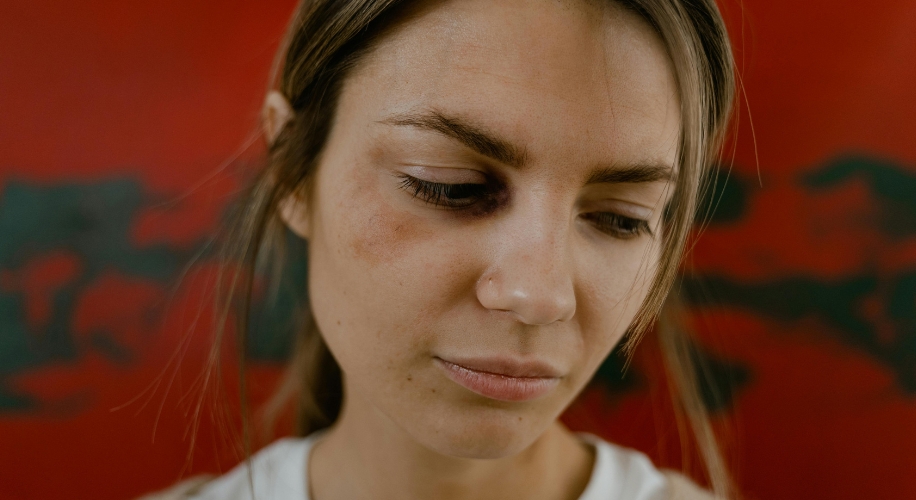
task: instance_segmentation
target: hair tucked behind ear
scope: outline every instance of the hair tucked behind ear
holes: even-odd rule
[[[233,311],[237,331],[243,384],[244,380],[244,355],[251,311],[255,278],[265,262],[272,263],[275,284],[284,256],[284,227],[278,211],[279,203],[292,195],[307,199],[318,158],[330,130],[339,91],[348,70],[370,47],[389,19],[395,16],[398,0],[355,0],[351,1],[305,0],[297,7],[274,67],[273,85],[289,102],[294,113],[269,146],[269,160],[266,168],[257,175],[239,202],[226,238],[224,258],[232,270],[218,283],[219,319],[214,351],[218,350]],[[330,425],[338,416],[342,399],[341,371],[324,343],[305,303],[301,324],[285,381],[269,406],[276,413],[291,399],[296,410],[297,432],[306,434]],[[219,356],[214,355],[210,370],[218,369]]]
[[[283,258],[283,224],[278,215],[278,204],[290,195],[308,197],[318,160],[330,130],[341,86],[349,71],[391,24],[404,16],[407,0],[304,0],[297,8],[275,63],[273,86],[289,101],[294,115],[269,146],[269,162],[242,198],[226,241],[225,256],[232,269],[219,284],[220,316],[209,373],[219,369],[219,349],[233,310],[240,354],[243,406],[245,402],[244,356],[255,277],[267,261],[277,271]],[[712,0],[613,0],[639,14],[663,39],[674,67],[680,97],[682,122],[678,166],[673,195],[666,216],[663,249],[653,285],[631,328],[623,349],[630,354],[644,332],[656,321],[677,274],[691,230],[707,170],[717,156],[731,111],[734,90],[733,63],[728,39],[720,13]],[[325,345],[305,303],[302,321],[284,382],[269,407],[275,415],[291,403],[296,412],[297,432],[304,435],[332,424],[339,414],[343,396],[340,369]],[[680,330],[664,320],[659,332],[677,403],[690,422],[716,494],[727,497],[732,493],[727,471],[696,387],[694,364]],[[243,422],[246,454],[248,451],[247,422]]]

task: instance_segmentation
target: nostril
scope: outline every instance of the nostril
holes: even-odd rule
[[[562,296],[554,295],[547,297],[543,297],[541,301],[530,300],[528,308],[520,308],[519,315],[522,316],[525,323],[533,325],[547,325],[555,323],[567,321],[572,318],[575,312],[575,301]]]
[[[544,273],[509,273],[503,270],[478,280],[476,292],[480,304],[489,310],[509,312],[521,322],[530,325],[546,325],[570,320],[575,315],[576,303],[572,283],[568,276]]]

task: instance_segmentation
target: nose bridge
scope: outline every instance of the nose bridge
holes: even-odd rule
[[[553,276],[566,267],[567,262],[568,222],[565,215],[561,216],[556,210],[552,211],[541,206],[520,215],[525,219],[518,224],[517,237],[515,243],[510,245],[510,251],[516,253],[520,264],[524,265],[525,260],[541,270],[541,274]]]
[[[571,223],[568,210],[560,210],[557,203],[547,203],[537,197],[532,197],[523,205],[517,207],[514,214],[503,221],[493,254],[493,259],[478,288],[478,295],[484,307],[513,312],[524,324],[541,325],[569,320],[575,313],[576,303],[570,257],[570,237]]]

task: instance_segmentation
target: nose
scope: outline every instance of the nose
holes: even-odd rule
[[[476,284],[476,293],[480,304],[487,309],[510,312],[521,322],[530,325],[546,325],[570,320],[576,312],[576,300],[572,275],[569,265],[566,230],[566,225],[561,223],[526,225],[527,230],[505,232],[498,239],[493,260]]]

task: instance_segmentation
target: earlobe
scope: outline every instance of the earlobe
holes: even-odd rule
[[[310,234],[310,225],[309,220],[308,205],[306,201],[298,195],[294,193],[281,200],[278,207],[279,216],[290,229],[300,237],[307,240]]]
[[[294,114],[291,105],[284,95],[274,89],[267,94],[262,111],[262,123],[265,139],[268,144],[273,144],[279,134],[287,123],[292,119]]]

